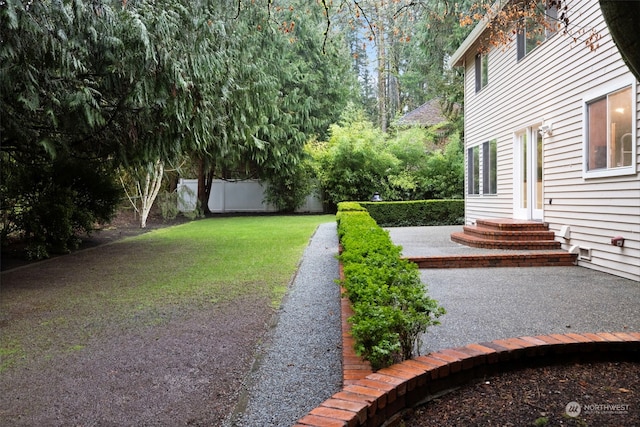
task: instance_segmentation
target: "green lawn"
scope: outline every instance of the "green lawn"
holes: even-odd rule
[[[178,298],[214,302],[253,293],[258,293],[270,296],[277,307],[296,268],[312,234],[320,223],[334,221],[333,216],[282,216],[225,218],[201,220],[174,227],[155,231],[130,240],[144,244],[144,249],[139,260],[131,260],[131,264],[122,270],[124,275],[135,277],[136,285],[120,295],[123,300],[155,303]]]
[[[219,303],[245,297],[269,302],[275,309],[279,306],[311,236],[319,224],[334,221],[335,217],[327,215],[267,216],[205,219],[158,230],[103,246],[31,266],[14,273],[3,274],[4,285],[0,291],[0,320],[4,321],[3,336],[0,345],[0,372],[20,360],[46,359],[81,350],[90,339],[113,332],[114,327],[124,330],[142,325],[156,328],[168,320],[172,313],[182,313],[189,308],[212,309]]]

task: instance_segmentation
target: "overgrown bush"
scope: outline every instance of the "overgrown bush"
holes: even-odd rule
[[[280,212],[291,213],[304,205],[307,196],[311,194],[314,186],[313,169],[309,158],[305,158],[297,164],[279,170],[275,170],[266,176],[265,201],[273,205]]]
[[[394,201],[462,198],[464,187],[464,158],[460,135],[455,132],[448,135],[448,143],[436,136],[436,129],[448,128],[444,125],[431,129],[413,128],[396,130],[392,133],[386,134],[376,129],[372,123],[364,119],[362,115],[353,114],[330,128],[330,138],[325,142],[311,142],[306,147],[312,156],[316,175],[329,209],[335,209],[337,203],[350,200],[364,201],[370,199],[374,192],[378,192],[384,200]]]
[[[439,324],[438,318],[446,312],[435,300],[428,297],[425,285],[421,283],[419,272],[416,265],[400,257],[401,248],[392,243],[387,232],[378,226],[368,213],[357,209],[353,204],[341,204],[338,207],[337,219],[339,236],[342,249],[340,256],[344,269],[344,287],[353,307],[354,315],[350,319],[357,353],[367,359],[375,370],[412,357],[419,350],[421,334],[425,332],[429,326]]]
[[[33,259],[47,258],[52,253],[64,253],[76,248],[80,242],[78,234],[91,232],[97,223],[105,223],[111,219],[121,196],[120,189],[116,182],[112,171],[103,162],[73,158],[61,155],[54,160],[26,167],[14,162],[11,168],[6,167],[12,160],[3,155],[3,160],[1,193],[3,202],[2,209],[2,243],[6,244],[10,234],[17,234],[26,244],[26,257]]]
[[[179,213],[178,204],[178,198],[179,196],[177,191],[161,191],[158,195],[157,200],[160,208],[161,214],[163,219],[167,219],[171,220],[176,218]]]
[[[455,225],[464,224],[464,199],[457,199],[455,200],[429,200],[402,202],[360,202],[360,206],[366,209],[379,226],[384,227],[421,226]]]
[[[331,136],[327,142],[311,142],[307,147],[313,158],[314,169],[320,185],[324,193],[323,197],[328,202],[329,206],[335,208],[338,202],[353,200],[368,200],[375,190],[385,194],[390,192],[387,175],[396,168],[399,162],[391,153],[384,149],[384,134],[363,118],[339,125],[332,125],[330,129]]]

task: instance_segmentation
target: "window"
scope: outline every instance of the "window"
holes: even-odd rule
[[[483,143],[483,194],[489,194],[493,195],[497,194],[497,142],[496,139]]]
[[[475,146],[468,149],[468,166],[468,194],[480,194],[480,159],[479,146]]]
[[[468,158],[467,161],[468,194],[473,195],[493,195],[497,194],[497,140],[490,140],[480,145],[468,148],[467,153]],[[482,155],[482,164],[480,161]]]
[[[632,85],[586,102],[585,122],[586,151],[585,168],[587,172],[605,172],[618,170],[626,168],[632,168],[635,148],[633,124],[635,120],[632,108],[634,104],[632,94]]]
[[[541,6],[537,9],[539,16],[535,18],[527,18],[522,26],[516,35],[517,55],[517,59],[520,60],[548,38],[555,34],[556,30],[558,12],[555,4],[549,5],[549,0],[539,2]]]
[[[475,72],[476,88],[476,92],[480,91],[483,88],[488,84],[488,55],[485,53],[478,53],[475,58]]]

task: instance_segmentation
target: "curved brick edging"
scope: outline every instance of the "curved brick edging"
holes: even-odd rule
[[[521,367],[540,366],[556,363],[592,360],[638,360],[640,356],[640,332],[623,332],[601,333],[575,333],[532,336],[497,340],[444,350],[417,357],[367,375],[363,379],[353,381],[298,421],[294,427],[330,427],[339,426],[356,427],[360,426],[375,427],[379,426],[406,408],[410,408],[431,396],[479,377]]]
[[[341,307],[343,362],[343,389],[328,399],[299,420],[293,427],[379,427],[405,409],[410,408],[437,394],[486,375],[495,374],[517,368],[542,366],[557,363],[596,360],[640,360],[640,332],[615,332],[555,334],[502,339],[447,349],[414,358],[373,372],[369,363],[356,355],[348,321],[354,313],[342,287]],[[343,265],[339,262],[339,278],[344,281]]]

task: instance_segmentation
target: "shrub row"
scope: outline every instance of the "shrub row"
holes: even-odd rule
[[[338,230],[342,251],[339,258],[343,265],[344,277],[343,286],[352,305],[354,314],[349,320],[352,325],[352,334],[355,340],[356,352],[370,362],[374,371],[412,357],[419,351],[421,334],[425,332],[429,326],[439,324],[437,320],[445,311],[436,301],[428,297],[425,285],[421,282],[419,272],[416,265],[400,257],[401,247],[394,245],[391,241],[388,232],[379,227],[371,216],[356,203],[350,204],[340,203],[337,214]]]
[[[392,202],[360,202],[360,205],[366,209],[374,220],[382,227],[423,226],[452,225],[464,224],[464,199],[451,199],[449,200],[430,200],[414,201]]]

